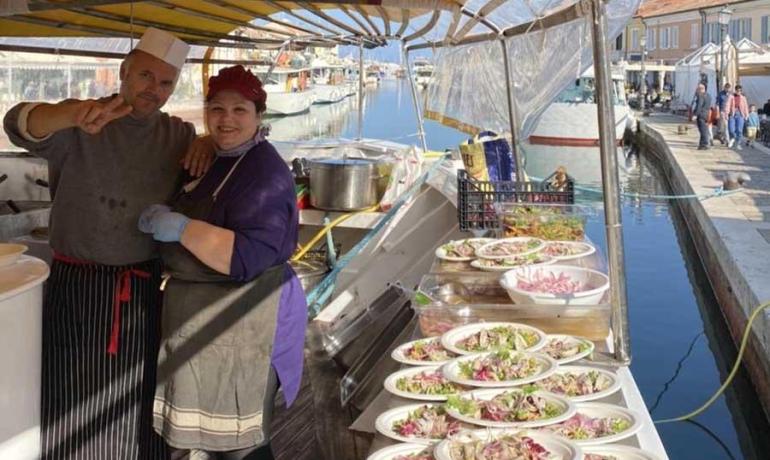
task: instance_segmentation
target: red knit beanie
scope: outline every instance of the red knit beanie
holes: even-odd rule
[[[228,67],[220,70],[218,74],[209,79],[209,88],[206,100],[209,101],[219,92],[223,90],[230,90],[237,91],[245,98],[254,102],[258,113],[264,112],[266,108],[266,101],[267,95],[263,88],[261,81],[250,70],[246,70],[241,64],[236,66]]]

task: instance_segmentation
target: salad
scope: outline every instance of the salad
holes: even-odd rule
[[[581,340],[570,337],[558,337],[549,339],[541,351],[557,361],[567,359],[587,351],[591,349],[591,344]]]
[[[585,239],[584,218],[563,213],[560,209],[554,209],[546,207],[539,207],[517,206],[514,210],[507,210],[503,218],[503,230],[506,237],[530,236],[550,240],[579,241]]]
[[[584,291],[588,289],[583,283],[574,280],[568,275],[562,272],[557,276],[554,272],[543,273],[542,270],[537,270],[528,280],[520,277],[517,281],[517,288],[528,292],[539,293],[562,294],[571,294]]]
[[[504,381],[521,379],[533,376],[539,373],[543,370],[541,365],[536,358],[528,355],[503,350],[485,355],[471,360],[463,361],[459,362],[459,372],[460,376],[466,379],[481,381]]]
[[[568,372],[558,373],[536,383],[532,386],[542,390],[571,397],[586,396],[606,390],[612,386],[613,381],[600,371],[588,371],[586,372]]]
[[[542,251],[543,254],[553,257],[569,257],[584,254],[591,252],[591,247],[587,244],[583,243],[554,241],[547,243],[545,247]]]
[[[482,250],[477,254],[482,257],[498,257],[515,256],[526,252],[530,252],[539,248],[544,244],[541,240],[534,238],[527,238],[516,241],[512,240],[504,240],[486,245]]]
[[[396,389],[410,393],[428,395],[446,395],[460,393],[464,388],[447,380],[440,371],[426,371],[409,376],[399,378],[396,382]]]
[[[454,460],[547,460],[553,458],[551,452],[528,436],[517,434],[506,433],[487,441],[474,438],[468,441],[452,440],[449,448],[450,458]]]
[[[441,247],[445,252],[446,257],[459,258],[471,258],[475,256],[476,250],[485,244],[489,243],[492,239],[465,239],[467,240],[452,241],[441,246]]]
[[[473,398],[465,398],[461,396],[450,396],[447,402],[447,406],[456,410],[461,414],[474,419],[498,422],[525,422],[549,419],[560,415],[564,412],[562,408],[529,390],[521,390],[515,389],[500,393],[489,400],[481,400]]]
[[[446,350],[441,344],[439,339],[430,339],[416,342],[403,352],[404,357],[408,359],[417,361],[434,362],[445,361],[454,357],[454,354]]]
[[[442,439],[459,432],[464,426],[458,421],[448,415],[442,405],[424,405],[419,408],[409,413],[406,419],[395,421],[392,426],[393,431],[401,436],[409,438]]]
[[[514,268],[516,267],[550,263],[554,259],[545,253],[541,252],[501,259],[477,259],[472,264],[474,267],[482,269],[493,269]]]
[[[544,428],[554,433],[572,440],[590,440],[618,434],[630,428],[632,424],[627,419],[611,417],[600,417],[596,418],[590,417],[579,412],[571,418],[561,423]]]
[[[455,343],[455,345],[458,349],[475,352],[487,351],[495,349],[501,349],[524,350],[535,345],[541,340],[538,334],[530,330],[511,326],[499,326],[488,329],[483,329]]]

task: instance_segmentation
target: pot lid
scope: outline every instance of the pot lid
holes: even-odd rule
[[[379,163],[379,160],[370,159],[362,158],[324,158],[322,159],[310,160],[311,163],[315,163],[325,165],[352,166],[367,166],[377,164]]]
[[[301,279],[306,277],[320,275],[328,271],[328,267],[324,262],[318,261],[306,261],[303,260],[299,261],[291,261],[290,264],[299,278]]]

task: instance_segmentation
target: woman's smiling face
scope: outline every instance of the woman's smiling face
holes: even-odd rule
[[[261,114],[256,113],[256,107],[253,101],[247,99],[237,91],[231,90],[221,90],[206,104],[206,123],[209,131],[214,141],[221,150],[228,150],[240,146],[254,137],[261,122]]]

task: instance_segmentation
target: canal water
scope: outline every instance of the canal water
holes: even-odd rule
[[[712,291],[675,202],[625,196],[623,200],[623,220],[633,362],[632,370],[645,401],[655,420],[685,414],[698,407],[714,393],[729,371],[736,354]],[[658,425],[658,429],[671,460],[770,459],[770,431],[760,409],[758,400],[745,374],[741,372],[726,393],[707,411],[691,422]],[[363,136],[408,143],[417,143],[415,118],[406,81],[385,81],[376,89],[368,88],[366,93]],[[313,106],[309,114],[272,120],[274,140],[307,139],[321,137],[357,137],[358,131],[355,97],[327,106]],[[621,182],[625,192],[645,194],[666,194],[670,189],[655,165],[656,161],[644,152],[619,152]],[[568,155],[561,155],[551,163],[539,157],[543,152],[532,147],[529,154],[538,158],[529,161],[540,170],[529,170],[530,174],[543,177],[561,164],[569,168],[585,168],[586,163],[595,162],[598,169],[598,151],[594,149],[575,150],[575,157],[571,162]],[[429,149],[440,150],[456,147],[467,136],[452,129],[427,121],[426,128]],[[603,218],[598,212],[588,223],[588,235],[601,246],[605,245]],[[581,200],[599,205],[600,195],[581,194]],[[598,175],[579,184],[598,188]]]

